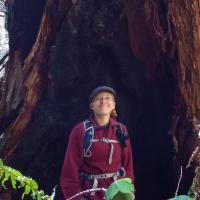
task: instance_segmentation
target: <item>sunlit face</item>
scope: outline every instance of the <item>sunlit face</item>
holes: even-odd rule
[[[115,110],[115,101],[114,97],[111,93],[107,92],[101,92],[95,96],[90,105],[90,108],[93,110],[95,115],[98,116],[102,116],[109,115],[109,117],[111,112],[114,108]]]

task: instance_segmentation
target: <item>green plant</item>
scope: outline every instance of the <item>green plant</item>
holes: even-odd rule
[[[195,171],[195,176],[192,183],[191,187],[188,193],[188,195],[192,197],[192,199],[197,200],[199,198],[200,194],[200,167],[197,167]]]
[[[134,186],[132,183],[130,178],[124,178],[117,180],[111,184],[108,188],[109,189],[102,188],[98,188],[85,190],[65,200],[71,200],[81,196],[81,195],[93,192],[101,191],[105,192],[105,199],[108,200],[133,200],[135,199],[134,192]]]
[[[169,199],[170,200],[191,200],[193,199],[188,196],[183,195],[179,195],[179,196]]]
[[[112,183],[108,188],[105,194],[106,200],[133,200],[135,199],[134,192],[134,185],[132,183],[130,178],[122,178]]]
[[[23,189],[22,198],[23,199],[25,195],[29,195],[35,200],[53,200],[55,195],[55,189],[54,187],[54,191],[51,196],[46,195],[43,190],[39,190],[39,186],[35,180],[29,177],[24,176],[21,172],[3,164],[3,162],[0,158],[0,186],[1,186],[5,189],[7,189],[5,184],[7,183],[5,182],[10,182],[13,189],[18,189],[22,188]],[[86,193],[89,193],[95,191],[104,191],[105,193],[106,200],[135,200],[135,198],[134,194],[135,190],[134,186],[129,178],[124,178],[117,180],[111,184],[108,188],[109,189],[102,188],[98,188],[84,191],[78,194],[71,198],[69,199],[72,199]],[[168,200],[192,200],[193,198],[184,195],[180,195],[170,199]]]
[[[55,190],[51,196],[46,195],[43,190],[39,190],[39,188],[37,182],[33,179],[25,176],[19,171],[5,165],[4,164],[2,160],[0,158],[0,185],[5,189],[7,189],[5,183],[9,181],[10,181],[12,188],[17,190],[17,189],[21,188],[23,189],[22,198],[23,199],[25,195],[29,195],[35,200],[53,200],[55,195]]]

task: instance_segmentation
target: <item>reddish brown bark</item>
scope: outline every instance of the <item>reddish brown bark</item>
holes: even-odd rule
[[[42,20],[39,32],[35,43],[22,68],[24,77],[23,84],[25,88],[26,92],[26,96],[25,98],[19,114],[14,122],[9,129],[8,136],[6,141],[1,150],[0,155],[1,158],[7,161],[11,158],[13,153],[20,141],[21,136],[22,137],[29,122],[30,121],[32,112],[40,97],[42,90],[42,86],[47,76],[47,64],[49,53],[49,48],[51,47],[52,43],[55,39],[56,33],[64,17],[67,15],[68,11],[72,5],[71,1],[67,1],[62,0],[58,1],[53,0],[49,0],[47,3]],[[22,89],[22,86],[19,88]]]
[[[150,79],[154,78],[158,64],[164,56],[170,58],[177,59],[176,63],[170,63],[171,71],[174,77],[174,81],[178,83],[178,88],[175,99],[174,117],[172,120],[171,128],[169,134],[173,135],[174,149],[176,166],[179,174],[180,165],[186,166],[195,148],[200,146],[200,143],[198,134],[199,130],[198,126],[200,123],[200,61],[200,28],[199,30],[200,18],[199,12],[200,6],[199,1],[193,1],[185,0],[181,2],[175,1],[170,1],[165,4],[165,12],[161,12],[161,3],[150,0],[145,0],[145,6],[135,1],[124,0],[125,10],[128,19],[129,35],[130,45],[133,53],[142,61],[146,68],[147,76]],[[198,157],[199,153],[199,148],[192,160],[197,168],[200,165]]]
[[[179,151],[187,152],[190,156],[186,156],[185,160],[189,168],[193,164],[196,168],[196,175],[194,181],[194,189],[196,193],[196,197],[198,200],[200,181],[199,176],[200,159],[199,161],[200,149],[200,137],[199,133],[200,129],[199,127],[200,123],[200,94],[199,96],[200,88],[200,57],[199,59],[200,51],[200,30],[199,26],[200,22],[200,17],[199,12],[200,6],[199,1],[191,1],[185,0],[180,3],[172,0],[170,7],[170,17],[173,23],[176,35],[178,55],[178,59],[179,61],[177,66],[178,70],[178,87],[180,91],[179,102],[182,102],[182,107],[185,107],[185,116],[187,124],[191,124],[190,128],[193,133],[188,137],[188,133],[184,126],[184,121],[179,120],[180,126],[176,129],[175,134],[178,137],[174,137],[177,148],[177,154],[179,154]],[[179,111],[182,109],[178,109],[178,113]]]
[[[159,9],[159,4],[153,1],[149,0],[145,1],[144,5],[135,1],[124,0],[125,12],[127,16],[128,20],[129,38],[131,48],[134,55],[139,58],[144,65],[146,70],[146,77],[151,80],[155,77],[156,69],[162,58],[161,58],[163,53],[170,54],[171,57],[174,56],[174,44],[172,41],[172,35],[170,27],[170,21],[169,23],[168,13],[162,13]],[[165,21],[161,21],[161,15],[165,15]],[[170,42],[171,47],[167,50],[167,42]],[[164,22],[168,27],[164,29]],[[166,52],[170,50],[172,52]]]
[[[187,110],[187,115],[189,120],[193,120],[195,116],[198,120],[200,117],[200,97],[199,93],[200,89],[200,60],[199,56],[200,52],[200,31],[199,27],[200,21],[200,17],[199,12],[200,6],[198,1],[193,1],[193,2],[185,0],[181,4],[176,2],[172,2],[170,8],[170,14],[172,21],[174,25],[177,38],[177,44],[179,60],[178,69],[179,85],[180,91],[183,97],[186,104]]]
[[[128,22],[129,42],[132,52],[145,66],[145,74],[149,82],[156,79],[159,74],[160,66],[167,68],[173,75],[174,84],[177,88],[174,103],[174,114],[169,132],[173,138],[176,169],[179,173],[180,165],[186,166],[189,160],[195,162],[195,167],[200,165],[198,157],[199,148],[191,160],[190,157],[193,151],[200,145],[198,136],[195,129],[199,123],[200,119],[200,60],[199,56],[200,50],[200,31],[199,27],[200,21],[199,11],[200,7],[198,1],[183,0],[181,3],[177,1],[155,1],[151,0],[139,1],[124,0],[124,9]],[[48,74],[49,49],[55,40],[55,37],[60,25],[67,14],[72,5],[72,1],[59,0],[61,1],[49,0],[46,5],[37,39],[25,61],[23,59],[23,55],[20,43],[10,57],[10,66],[15,68],[8,74],[10,79],[6,88],[6,98],[1,107],[2,111],[1,116],[9,114],[14,109],[19,108],[19,112],[16,118],[3,128],[7,133],[5,141],[1,148],[0,155],[5,161],[11,159],[13,154],[26,131],[26,128],[31,121],[32,114],[41,96]],[[98,26],[94,23],[100,22],[98,25],[103,29],[104,25],[103,16],[104,9],[99,11],[95,6],[87,10],[86,7],[81,8],[79,2],[73,1],[77,3],[72,13],[72,24],[74,27],[74,34],[72,38],[79,41],[72,44],[77,48],[74,52],[70,55],[65,52],[70,58],[60,63],[62,65],[67,64],[72,66],[62,71],[68,73],[71,69],[75,70],[69,76],[69,84],[65,83],[64,87],[69,88],[74,84],[76,80],[80,81],[83,77],[79,74],[98,74],[99,63],[95,63],[94,72],[87,66],[81,64],[85,61],[81,59],[76,63],[73,56],[80,53],[76,44],[82,45],[81,48],[91,48],[88,52],[92,53],[91,42],[95,47],[95,53],[105,49],[104,42],[100,41],[101,45],[99,45],[98,36],[95,42],[96,35],[89,29]],[[141,87],[138,86],[136,81],[132,83],[133,76],[130,68],[135,67],[128,63],[128,67],[124,69],[128,59],[132,61],[131,55],[120,54],[123,50],[122,45],[117,55],[125,60],[121,65],[122,71],[130,67],[124,75],[120,70],[110,78],[111,83],[115,75],[117,81],[112,85],[120,85],[120,90],[122,87],[122,93],[127,93],[127,99],[131,98],[135,99],[136,93],[134,89],[135,83],[140,91]],[[87,15],[91,17],[90,13],[93,13],[96,8],[100,14],[96,17],[94,12],[94,22],[86,19],[84,32],[78,23],[84,23],[81,18]],[[106,60],[119,67],[116,59],[110,60],[106,57],[102,57]],[[88,35],[94,36],[88,44],[84,46],[84,39],[87,40]],[[167,77],[164,70],[160,78],[166,81],[172,80]],[[71,102],[77,102],[77,96],[75,95]],[[81,114],[66,109],[65,111],[70,113]],[[62,105],[56,112],[60,112],[65,106]],[[82,30],[80,37],[76,35],[79,30]],[[83,67],[87,68],[86,72],[79,68]],[[57,79],[63,79],[62,75],[58,75]],[[62,36],[63,46],[66,38]],[[118,69],[110,68],[112,73]],[[130,115],[130,123],[133,123],[131,113]],[[65,30],[70,38],[72,34]],[[62,87],[58,93],[65,91]],[[105,35],[101,31],[102,39]],[[90,31],[93,33],[88,34],[84,33]],[[86,94],[79,91],[82,96]],[[109,53],[111,50],[109,49],[105,54]],[[56,119],[60,120],[60,114]],[[86,26],[91,23],[93,26]],[[118,82],[122,79],[126,81]],[[66,107],[70,107],[70,102]],[[71,51],[66,48],[65,51]],[[89,58],[87,63],[90,64]]]

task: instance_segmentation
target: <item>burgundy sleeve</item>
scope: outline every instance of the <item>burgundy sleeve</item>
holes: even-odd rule
[[[133,161],[132,149],[130,140],[129,137],[126,141],[126,147],[123,149],[122,154],[122,165],[124,168],[126,172],[126,177],[132,178],[131,179],[133,182],[134,184],[134,176]],[[128,133],[127,129],[124,125],[123,128],[126,134],[127,133]]]
[[[83,124],[81,123],[76,126],[73,129],[70,135],[69,139],[68,146],[63,165],[60,180],[61,188],[63,192],[65,199],[70,197],[82,191],[81,186],[79,175],[80,169],[82,163],[83,157],[83,149],[84,131]],[[75,199],[75,200],[80,199],[80,197]]]

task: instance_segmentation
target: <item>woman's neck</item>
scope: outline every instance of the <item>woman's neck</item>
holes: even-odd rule
[[[98,125],[103,126],[107,125],[109,123],[110,117],[111,116],[101,116],[95,115],[96,123],[97,121]]]

